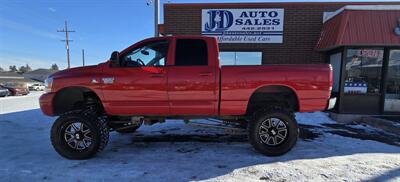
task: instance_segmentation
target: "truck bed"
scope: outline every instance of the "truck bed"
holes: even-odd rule
[[[332,81],[331,68],[329,64],[312,64],[304,65],[291,64],[287,65],[271,65],[249,66],[221,66],[221,86],[220,115],[243,115],[246,111],[247,105],[252,94],[256,91],[266,86],[275,85],[287,87],[293,90],[297,97],[299,102],[299,111],[304,112],[322,110],[326,109],[327,101],[330,96],[330,82]]]

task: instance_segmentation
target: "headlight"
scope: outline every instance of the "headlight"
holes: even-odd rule
[[[53,78],[49,77],[45,80],[44,84],[45,86],[44,92],[45,90],[46,94],[47,92],[51,92],[52,88]]]

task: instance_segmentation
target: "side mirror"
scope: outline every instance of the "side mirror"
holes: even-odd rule
[[[149,52],[145,50],[142,50],[141,52],[142,54],[147,56],[148,54],[149,56]]]
[[[120,67],[119,54],[119,52],[117,51],[113,51],[110,58],[112,68],[113,67]]]

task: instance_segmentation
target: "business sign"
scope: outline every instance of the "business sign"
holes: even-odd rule
[[[211,36],[216,37],[220,43],[283,43],[284,14],[284,9],[202,9],[202,35]]]

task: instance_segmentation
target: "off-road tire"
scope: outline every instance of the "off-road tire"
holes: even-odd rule
[[[60,155],[68,159],[79,160],[87,159],[92,157],[98,152],[102,151],[108,143],[109,137],[109,129],[107,125],[106,120],[102,117],[97,117],[93,115],[87,114],[80,112],[70,112],[62,115],[55,121],[51,129],[51,141],[54,148]],[[77,150],[72,148],[68,146],[64,138],[64,133],[67,126],[76,121],[78,121],[84,124],[89,128],[92,133],[92,142],[89,147],[83,150]]]
[[[292,149],[296,144],[299,132],[297,123],[293,112],[282,107],[277,106],[275,107],[270,107],[265,109],[261,109],[255,112],[248,126],[248,135],[249,141],[256,150],[262,154],[269,156],[277,156],[282,155],[286,153]],[[286,138],[278,145],[274,146],[268,145],[263,142],[259,133],[262,123],[269,118],[276,118],[282,121],[286,124],[287,132]]]

